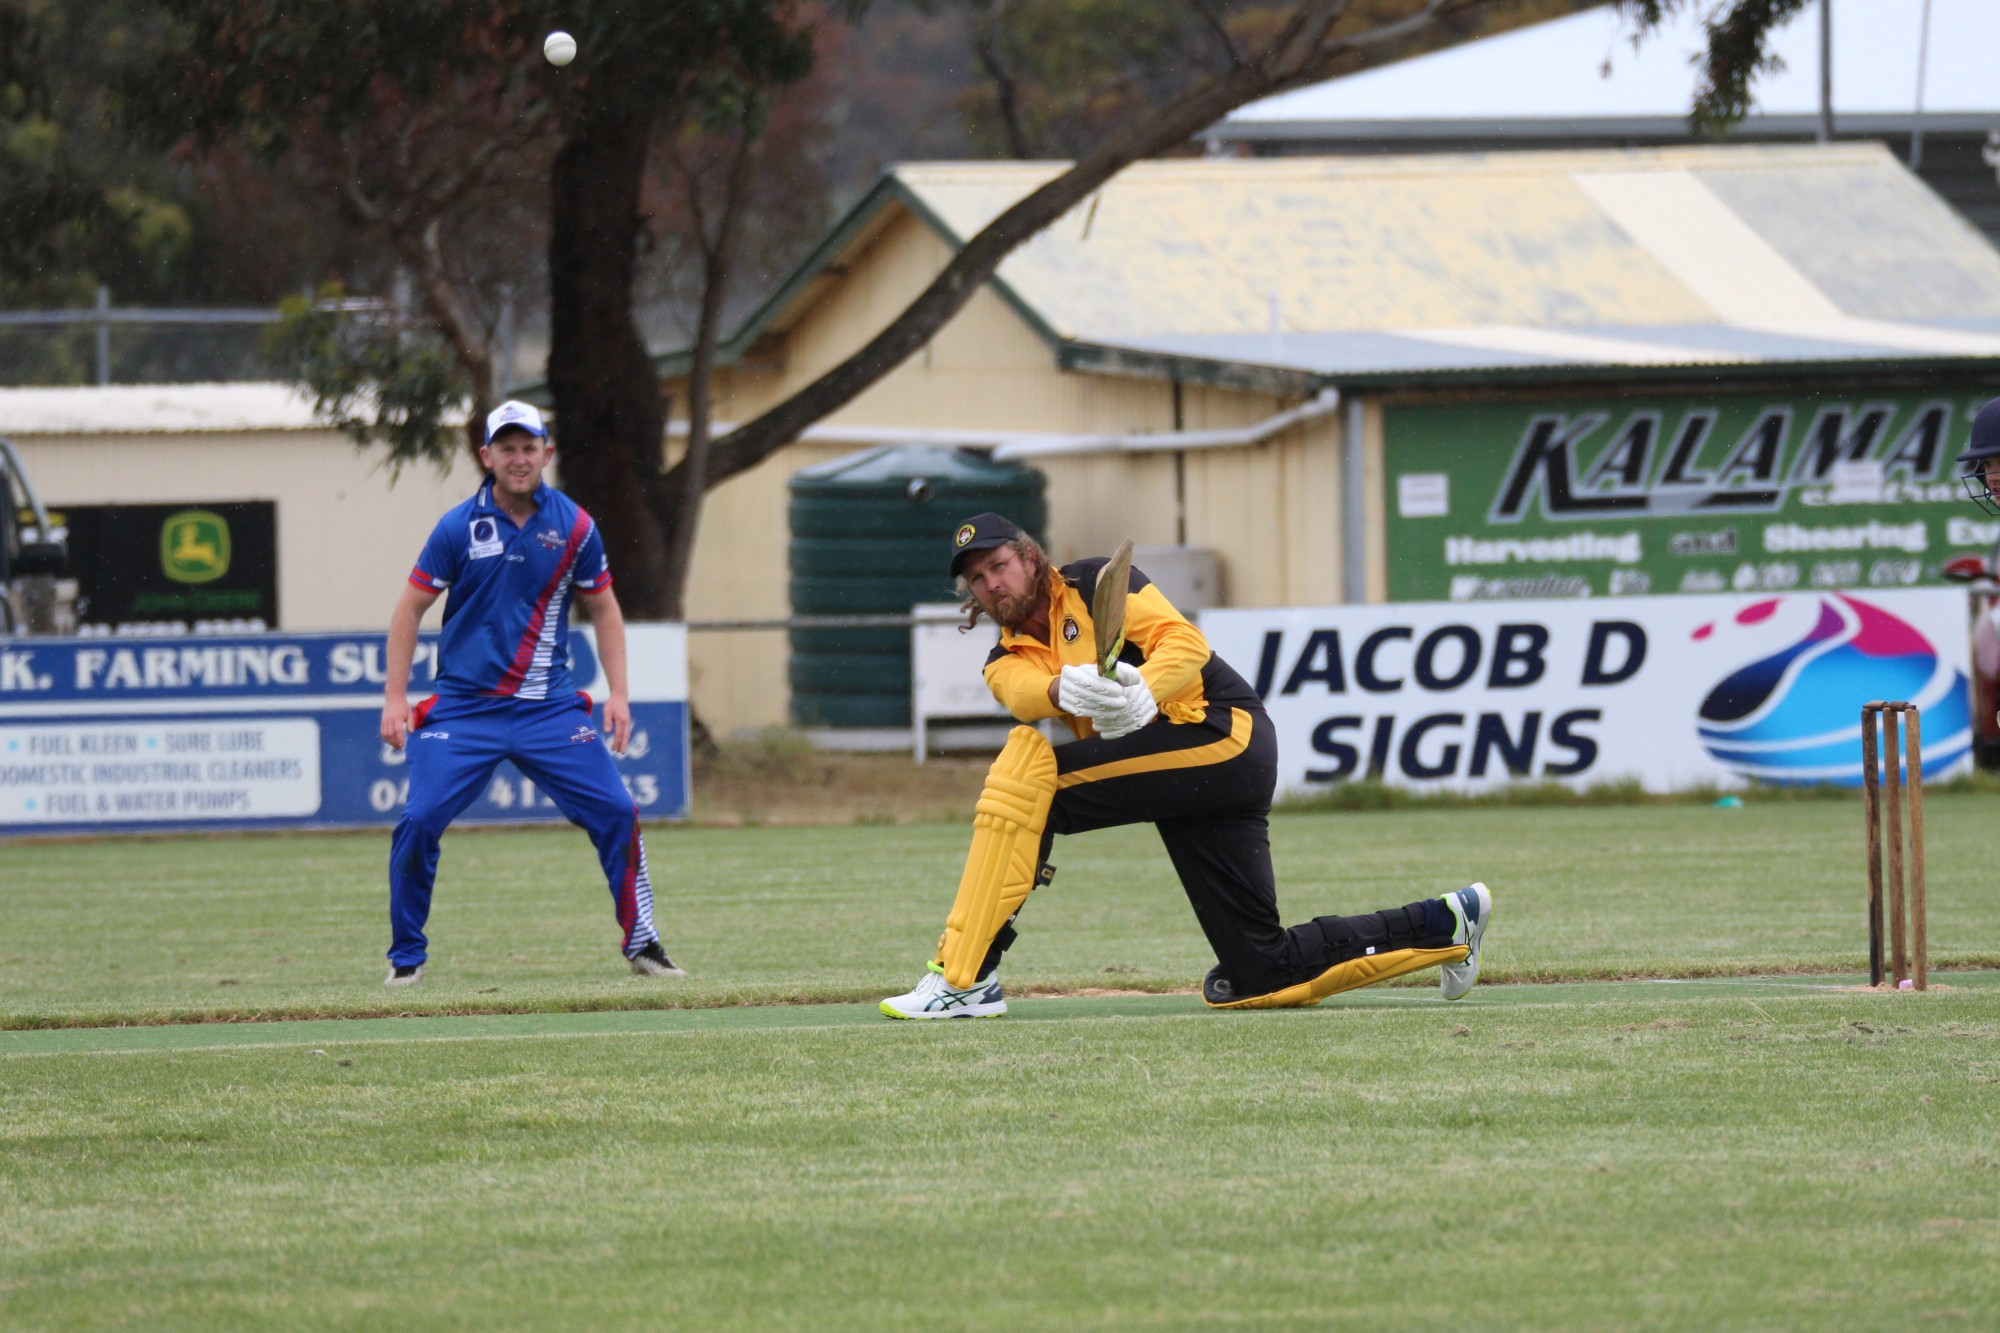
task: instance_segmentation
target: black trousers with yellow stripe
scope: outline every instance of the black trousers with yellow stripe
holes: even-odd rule
[[[1258,995],[1301,983],[1370,950],[1448,948],[1452,929],[1450,912],[1434,899],[1357,917],[1329,916],[1286,929],[1279,918],[1267,820],[1275,785],[1277,747],[1272,723],[1262,709],[1211,706],[1199,722],[1174,723],[1162,718],[1121,739],[1088,738],[1055,748],[1058,782],[1041,848],[1041,860],[1048,861],[1053,836],[1144,822],[1154,823],[1223,973],[1241,995]]]

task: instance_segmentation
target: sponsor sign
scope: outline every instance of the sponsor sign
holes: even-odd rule
[[[1933,779],[1965,770],[1970,761],[1967,604],[1962,591],[1942,589],[1890,592],[1567,600],[1481,605],[1426,604],[1206,611],[1199,620],[1215,651],[1253,682],[1278,728],[1281,790],[1296,791],[1372,775],[1403,786],[1476,789],[1522,780],[1587,785],[1630,778],[1660,792],[1702,785],[1860,783],[1859,708],[1868,700],[1909,700],[1923,708],[1924,772]]]
[[[394,823],[407,798],[405,756],[377,736],[387,647],[379,633],[123,639],[0,639],[0,835],[241,828],[331,827]],[[677,625],[632,625],[628,630],[634,735],[619,769],[643,816],[684,817],[689,799],[685,629]],[[502,764],[460,820],[464,822],[515,823],[561,819],[551,800],[510,764]],[[606,686],[588,629],[570,636],[572,674],[599,703],[590,720],[577,713],[576,743],[599,743]],[[435,678],[436,637],[425,634],[417,649],[410,690],[420,700]]]
[[[172,505],[86,505],[53,507],[50,518],[67,535],[71,574],[79,581],[76,608],[80,633],[90,635],[249,633],[278,627],[276,505],[266,500]]]
[[[1630,398],[1523,403],[1389,405],[1385,410],[1385,523],[1390,599],[1476,601],[1647,594],[1877,589],[1939,584],[1937,565],[1954,554],[1987,550],[2000,538],[2000,526],[1966,504],[1952,462],[1986,393],[1883,393],[1848,399],[1749,396]]]
[[[964,630],[965,614],[956,603],[921,603],[912,605],[911,649],[913,754],[919,764],[925,761],[928,752],[929,726],[934,720],[1011,719],[1006,709],[998,704],[983,676],[985,662],[998,642],[999,627],[984,617],[976,628]]]

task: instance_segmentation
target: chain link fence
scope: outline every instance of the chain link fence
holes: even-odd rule
[[[262,351],[264,332],[281,317],[275,308],[118,307],[111,304],[108,290],[100,288],[96,306],[80,308],[0,311],[0,387],[53,387],[124,384],[267,381],[284,377]],[[341,301],[343,309],[373,310],[381,304],[368,298]]]

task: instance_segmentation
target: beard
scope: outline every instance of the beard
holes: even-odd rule
[[[1036,605],[1036,595],[1033,590],[1016,597],[1002,594],[989,602],[979,599],[982,610],[1008,632],[1017,632],[1029,620]]]

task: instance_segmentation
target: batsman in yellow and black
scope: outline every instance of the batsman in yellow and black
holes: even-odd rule
[[[1137,568],[1129,572],[1121,651],[1109,677],[1096,660],[1092,604],[1106,559],[1087,559],[1055,569],[1034,539],[999,514],[983,513],[956,529],[950,567],[965,597],[970,623],[987,614],[1001,626],[1000,640],[983,671],[994,696],[1021,722],[1059,718],[1078,738],[1057,748],[1032,726],[1015,727],[994,763],[977,804],[971,850],[934,959],[917,987],[880,1003],[891,1018],[989,1017],[1006,1012],[997,966],[1016,936],[1014,921],[1032,889],[1050,882],[1053,836],[1134,823],[1154,823],[1218,962],[1203,981],[1203,999],[1213,1008],[1291,1008],[1433,965],[1441,966],[1444,997],[1462,997],[1475,983],[1493,896],[1482,884],[1382,911],[1354,916],[1324,916],[1287,929],[1278,915],[1267,819],[1275,783],[1276,743],[1271,723],[1256,694]]]

